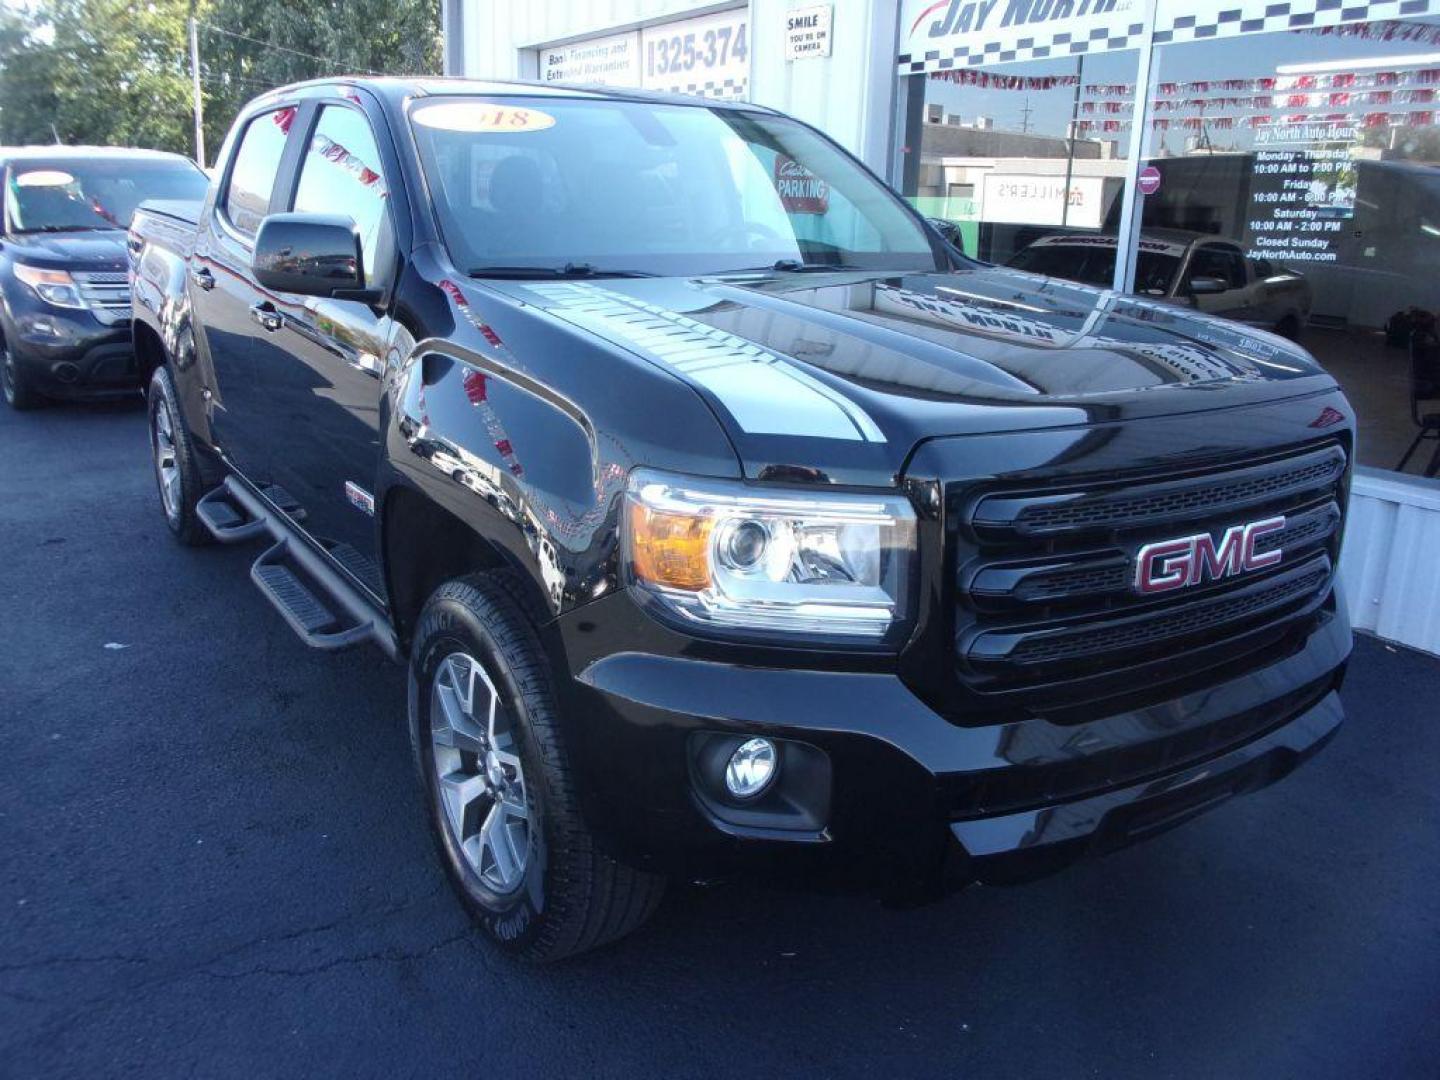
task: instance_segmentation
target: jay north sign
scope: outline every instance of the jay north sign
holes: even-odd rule
[[[933,39],[997,28],[1019,28],[1060,23],[1070,20],[1103,15],[1130,8],[1131,3],[1119,0],[998,0],[941,0],[926,6],[911,23],[909,36],[913,39],[925,23],[925,37]]]

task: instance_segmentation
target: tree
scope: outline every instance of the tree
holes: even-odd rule
[[[49,143],[54,139],[49,125],[56,113],[51,51],[40,26],[29,14],[9,8],[0,8],[0,144]]]
[[[0,144],[49,143],[57,136],[65,143],[129,145],[192,153],[194,125],[187,22],[193,11],[198,20],[207,147],[212,159],[237,110],[251,97],[287,82],[348,73],[434,74],[440,70],[439,0],[144,0],[36,0],[32,11],[0,7]]]
[[[284,5],[268,0],[218,0],[202,20],[200,32],[201,67],[206,86],[206,145],[216,147],[244,102],[267,89],[297,81],[346,74],[438,74],[441,69],[439,0],[304,0]]]

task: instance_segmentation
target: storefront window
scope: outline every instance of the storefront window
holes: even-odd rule
[[[1143,165],[1132,291],[1296,338],[1340,381],[1359,415],[1361,464],[1394,470],[1419,430],[1416,418],[1440,411],[1440,402],[1422,396],[1440,382],[1440,352],[1433,344],[1440,299],[1440,1],[1408,0],[1405,20],[1362,21],[1366,6],[1321,5],[1307,13],[1286,5],[1240,1],[1233,7],[1160,0],[1150,60],[1148,124],[1136,130],[1143,6],[1135,0],[1099,0],[1082,7],[909,1],[903,6],[899,66],[904,128],[897,174],[904,194],[925,214],[945,223],[967,253],[984,260],[1105,287],[1113,284],[1117,260],[1133,240],[1120,229],[1125,182]],[[1406,463],[1410,473],[1430,472],[1433,441]]]
[[[1143,200],[1142,237],[1189,246],[1189,259],[1174,300],[1297,338],[1340,382],[1359,415],[1361,463],[1393,470],[1418,430],[1412,419],[1410,342],[1415,330],[1433,326],[1440,301],[1440,132],[1435,120],[1440,81],[1440,18],[1243,35],[1159,46],[1149,136],[1150,162],[1159,173],[1159,188]],[[1429,452],[1412,456],[1406,471],[1423,473],[1431,461]]]
[[[1099,235],[1120,201],[1129,150],[1130,124],[1079,128],[1085,83],[1097,79],[1115,84],[1134,83],[1138,53],[1129,51],[998,66],[939,70],[912,78],[906,145],[915,160],[907,161],[905,194],[926,216],[955,225],[964,251],[992,263],[1073,261],[1076,277],[1086,273],[1083,263],[1095,264],[1091,252],[1044,246],[1058,237]]]

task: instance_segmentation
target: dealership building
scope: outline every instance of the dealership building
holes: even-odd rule
[[[948,221],[968,255],[1194,306],[1295,335],[1341,383],[1356,410],[1361,436],[1343,564],[1354,624],[1386,638],[1440,654],[1440,382],[1440,351],[1432,343],[1440,296],[1440,0],[833,0],[698,4],[681,0],[547,0],[543,3],[443,0],[446,72],[474,77],[629,86],[751,102],[785,111],[819,128],[859,157],[928,216]]]

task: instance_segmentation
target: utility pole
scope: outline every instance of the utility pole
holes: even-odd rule
[[[1024,104],[1022,110],[1022,133],[1028,133],[1030,128],[1030,115],[1032,111],[1030,104],[1030,99],[1028,95],[1024,98]]]
[[[203,125],[203,114],[198,39],[198,22],[195,16],[195,4],[192,0],[189,22],[190,60],[192,83],[194,126],[195,160],[203,170],[205,166],[205,155]]]

